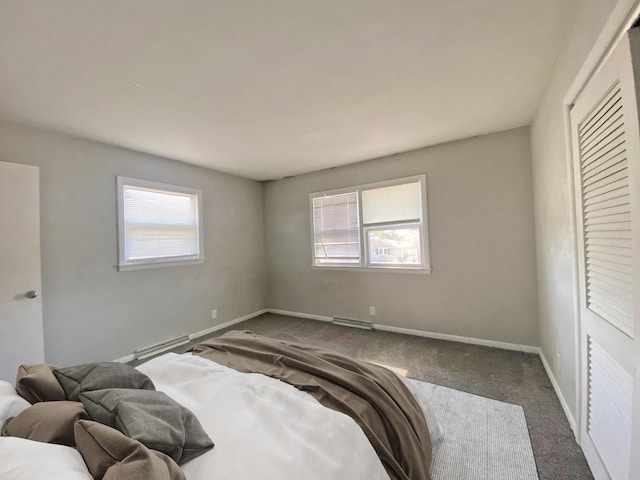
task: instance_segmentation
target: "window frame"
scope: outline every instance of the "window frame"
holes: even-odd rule
[[[323,270],[341,270],[369,272],[393,272],[429,274],[432,270],[430,260],[428,227],[427,178],[425,174],[411,176],[318,192],[309,193],[312,269]],[[356,192],[358,205],[358,232],[360,255],[360,262],[356,264],[333,263],[316,264],[313,200],[319,197],[336,195]],[[419,221],[409,221],[387,222],[380,224],[363,224],[362,191],[413,183],[419,182],[421,208]],[[418,228],[420,237],[421,259],[421,264],[409,265],[372,263],[369,258],[369,240],[368,231],[394,228]]]
[[[117,212],[118,234],[118,270],[123,271],[198,264],[204,263],[204,248],[202,194],[202,190],[198,189],[163,183],[122,176],[117,176]],[[125,223],[124,200],[124,190],[127,186],[164,192],[192,195],[196,196],[197,244],[199,252],[195,255],[161,257],[130,261],[126,261],[125,250]]]

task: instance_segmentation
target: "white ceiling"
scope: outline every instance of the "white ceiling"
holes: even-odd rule
[[[0,117],[184,161],[259,180],[278,178],[345,164],[453,140],[529,124],[581,0],[157,0],[0,0]]]

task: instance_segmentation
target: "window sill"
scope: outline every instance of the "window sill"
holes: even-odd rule
[[[312,270],[344,271],[372,273],[386,273],[417,274],[428,275],[432,273],[432,267],[422,267],[406,268],[375,266],[377,267],[347,266],[321,266],[311,265]]]
[[[197,259],[187,260],[165,261],[157,261],[151,262],[120,265],[117,266],[118,271],[126,271],[158,268],[169,267],[184,266],[189,265],[200,264],[204,263],[204,258]]]

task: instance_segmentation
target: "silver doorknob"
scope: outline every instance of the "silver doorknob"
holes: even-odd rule
[[[37,297],[38,296],[38,292],[35,290],[31,290],[27,292],[26,292],[25,296],[30,299],[33,299]]]

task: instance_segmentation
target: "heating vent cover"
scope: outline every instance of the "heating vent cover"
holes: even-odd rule
[[[365,320],[360,320],[342,317],[337,317],[333,316],[332,323],[338,325],[351,327],[365,329],[369,330],[373,330],[373,323],[369,321]]]
[[[189,342],[189,336],[185,335],[183,336],[174,338],[160,343],[136,350],[134,353],[135,359],[145,359],[155,355],[159,353],[181,345],[183,345]]]
[[[578,134],[583,216],[587,307],[592,311],[628,335],[633,337],[632,242],[629,172],[625,136],[625,121],[623,113],[623,100],[620,86],[617,81],[579,125]]]
[[[587,431],[598,451],[612,479],[628,479],[630,466],[632,411],[633,377],[600,346],[591,337],[587,337],[588,379]]]

